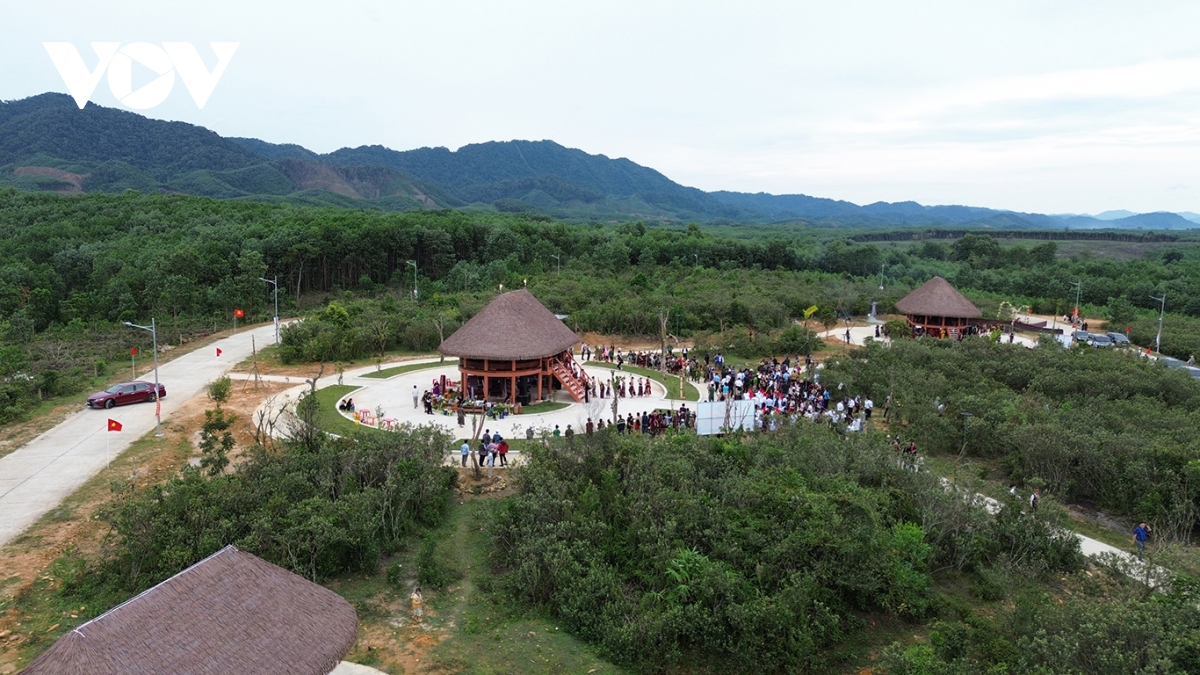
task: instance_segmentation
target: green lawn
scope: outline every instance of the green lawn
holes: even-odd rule
[[[546,401],[538,403],[522,406],[522,414],[533,414],[550,412],[568,407],[570,403],[551,401]]]
[[[458,365],[458,359],[451,359],[441,363],[421,363],[404,365],[388,368],[362,375],[368,378],[386,379],[405,372],[438,367],[453,367]]]
[[[337,408],[338,401],[343,397],[351,392],[358,390],[360,387],[348,385],[332,385],[318,390],[315,394],[319,405],[316,420],[316,426],[327,432],[343,436],[349,435],[359,431],[382,433],[377,429],[371,427],[357,424],[352,420],[341,415]]]
[[[698,401],[700,397],[698,390],[690,381],[684,380],[684,389],[682,397],[679,391],[679,378],[675,376],[665,376],[658,371],[627,365],[622,366],[621,372],[647,377],[658,382],[666,387],[668,392],[667,398],[675,400]],[[587,364],[616,370],[616,365],[592,361]]]

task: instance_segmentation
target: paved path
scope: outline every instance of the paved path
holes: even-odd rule
[[[382,408],[386,419],[393,419],[399,424],[425,425],[433,423],[459,438],[473,435],[472,417],[468,414],[465,427],[458,427],[456,415],[448,414],[426,415],[421,407],[413,407],[412,390],[415,385],[421,393],[430,388],[443,375],[449,380],[459,379],[458,365],[442,364],[436,357],[405,362],[398,365],[425,363],[430,367],[401,373],[386,379],[363,377],[376,369],[372,366],[344,373],[342,384],[359,388],[348,393],[360,410]],[[578,434],[584,433],[587,418],[612,420],[612,398],[593,399],[587,404],[576,404],[566,392],[558,392],[558,400],[570,403],[565,408],[543,413],[530,413],[509,416],[502,420],[487,419],[483,427],[508,439],[524,439],[528,429],[533,428],[535,433],[550,432],[557,426],[564,434],[569,425]],[[623,416],[665,408],[678,409],[683,401],[666,399],[666,391],[662,384],[650,379],[652,390],[649,396],[618,398],[618,411]],[[259,412],[268,407],[291,410],[299,398],[310,387],[300,378],[291,378],[298,385],[281,393],[259,406]],[[584,363],[587,372],[605,382],[622,372]],[[337,375],[320,378],[317,384],[318,389],[337,384]],[[447,456],[446,464],[459,465],[460,455],[456,446]],[[513,463],[521,462],[514,450],[508,460]],[[694,411],[696,403],[688,400],[687,406]],[[287,431],[277,426],[276,434]]]
[[[115,458],[135,441],[155,429],[155,405],[139,404],[104,410],[82,409],[24,446],[0,459],[0,545],[6,544],[105,467],[110,457]],[[166,386],[167,396],[162,402],[161,414],[165,424],[170,415],[234,365],[252,355],[251,335],[255,336],[258,345],[269,345],[274,339],[274,326],[268,325],[241,332],[159,365],[159,381]],[[110,418],[123,424],[122,432],[107,432],[107,422]],[[153,381],[152,369],[138,376]],[[222,349],[222,356],[216,357],[216,348]]]
[[[1131,578],[1142,581],[1155,588],[1170,580],[1171,573],[1164,568],[1157,566],[1149,568],[1130,551],[1115,547],[1086,536],[1077,532],[1070,531],[1079,541],[1081,553],[1086,556],[1097,559],[1102,562],[1113,561]],[[959,493],[974,504],[983,508],[993,515],[1000,511],[1001,503],[993,498],[977,493],[972,494],[960,489]],[[946,477],[940,477],[941,483],[949,491],[953,485]],[[1132,545],[1132,532],[1129,536]]]

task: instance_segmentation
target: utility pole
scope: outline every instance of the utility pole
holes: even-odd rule
[[[1161,338],[1165,308],[1165,291],[1162,297],[1149,296],[1151,299],[1160,301],[1160,313],[1158,329],[1155,344],[1155,353],[1161,353]]]
[[[134,324],[128,321],[123,322],[124,325],[152,332],[154,365],[154,392],[156,424],[157,426],[156,437],[162,437],[163,433],[161,423],[161,401],[159,397],[158,360],[157,362],[157,336],[155,319],[152,318],[152,322],[150,326],[145,326]]]
[[[880,282],[879,289],[880,291],[884,290],[884,272],[886,267],[886,263],[881,264]]]
[[[665,310],[659,310],[660,334],[660,339],[661,369],[664,374],[667,370],[667,359],[665,339],[666,333],[666,329],[669,313]]]
[[[273,279],[268,279],[260,277],[260,281],[272,284],[274,288],[273,290],[274,300],[274,313],[275,343],[277,347],[279,344],[280,330],[278,303],[278,279],[276,274]]]

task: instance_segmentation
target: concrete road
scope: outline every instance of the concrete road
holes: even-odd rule
[[[155,404],[144,403],[103,410],[83,409],[15,451],[0,459],[0,545],[6,544],[105,467],[109,458],[115,458],[136,440],[155,429]],[[239,333],[159,365],[159,381],[167,388],[167,397],[162,400],[161,415],[164,421],[187,401],[204,390],[208,384],[252,354],[252,334],[259,347],[271,344],[274,338],[274,325],[239,331]],[[121,423],[122,432],[107,432],[107,422],[110,418]],[[138,377],[152,382],[154,373],[151,368]],[[215,353],[218,348],[223,352],[219,358]]]

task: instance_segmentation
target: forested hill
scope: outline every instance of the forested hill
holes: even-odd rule
[[[540,214],[569,219],[758,222],[798,221],[833,227],[955,226],[1014,230],[1116,228],[1165,230],[1199,227],[1199,223],[1171,213],[1152,213],[1102,220],[1086,216],[1048,216],[965,206],[927,206],[912,202],[856,204],[811,196],[707,192],[676,183],[658,171],[626,159],[589,154],[548,140],[492,142],[468,145],[453,151],[443,147],[398,151],[375,145],[341,149],[323,156],[296,144],[275,144],[252,138],[227,138],[192,124],[155,120],[130,112],[90,104],[80,111],[68,95],[50,93],[0,104],[0,186],[61,193],[138,191],[188,194],[228,199],[404,210],[459,207]]]

